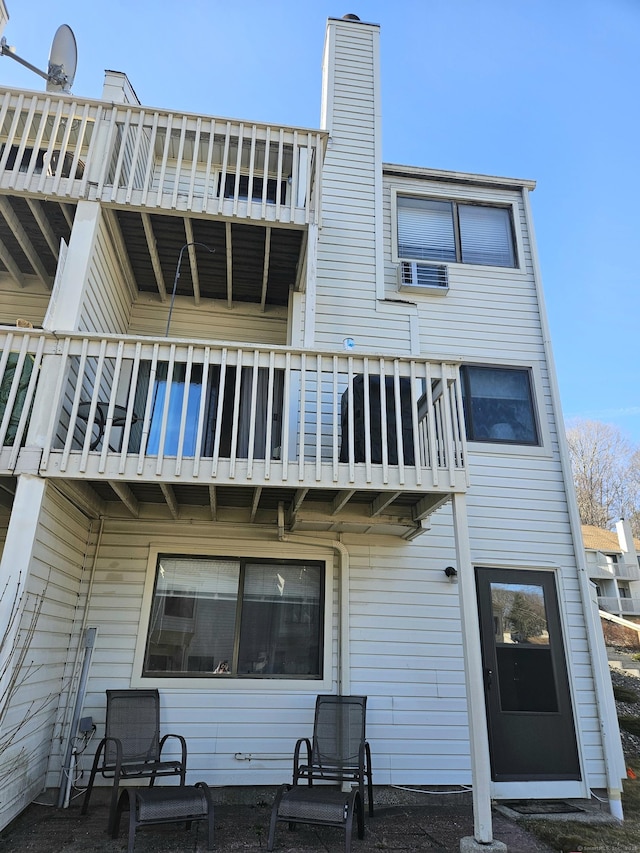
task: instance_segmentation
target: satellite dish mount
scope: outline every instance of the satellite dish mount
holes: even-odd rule
[[[46,91],[69,93],[75,76],[77,61],[77,49],[75,37],[69,25],[61,25],[55,33],[50,52],[47,72],[43,71],[16,54],[14,48],[8,45],[5,38],[0,39],[0,55],[9,57],[40,76],[47,81]]]

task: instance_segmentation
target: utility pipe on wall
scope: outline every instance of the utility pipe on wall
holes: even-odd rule
[[[348,549],[342,542],[335,540],[321,540],[288,534],[284,533],[284,509],[281,502],[278,507],[278,539],[283,542],[325,548],[332,548],[338,553],[340,561],[338,639],[338,672],[337,676],[339,695],[349,695],[351,690],[350,675],[349,618],[349,584],[350,566]]]

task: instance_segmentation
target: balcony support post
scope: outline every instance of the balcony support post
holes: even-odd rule
[[[81,200],[77,206],[67,253],[61,253],[52,295],[43,325],[47,331],[77,331],[84,306],[84,295],[89,272],[94,256],[94,249],[101,222],[101,211],[99,203]]]

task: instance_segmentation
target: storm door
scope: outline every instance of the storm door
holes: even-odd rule
[[[580,772],[554,576],[551,572],[492,569],[477,569],[477,577],[482,653],[491,760],[492,780],[497,781],[554,780],[580,780]]]

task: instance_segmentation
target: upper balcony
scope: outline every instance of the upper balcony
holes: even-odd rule
[[[419,358],[397,358],[304,351],[283,347],[242,347],[193,341],[49,334],[4,328],[1,335],[0,384],[0,471],[6,475],[28,471],[52,478],[104,512],[116,498],[135,516],[156,511],[159,504],[176,519],[205,511],[214,519],[243,510],[250,521],[265,520],[286,524],[290,529],[376,531],[411,537],[422,531],[425,519],[453,493],[467,490],[466,453],[458,366]]]
[[[72,97],[0,88],[0,262],[19,287],[27,276],[37,276],[50,290],[58,263],[60,241],[69,242],[76,206],[82,199],[103,204],[114,249],[140,292],[156,292],[164,302],[180,247],[185,243],[202,242],[216,251],[213,262],[190,250],[191,290],[197,302],[202,297],[286,306],[290,287],[300,286],[305,232],[320,216],[321,177],[327,134],[321,131],[238,121]]]

